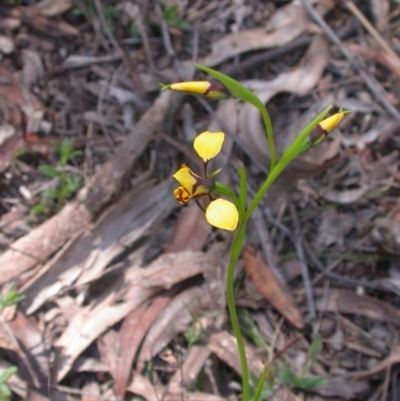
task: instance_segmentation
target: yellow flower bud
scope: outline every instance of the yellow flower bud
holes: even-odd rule
[[[226,87],[217,81],[188,81],[186,82],[176,83],[165,86],[161,89],[164,90],[169,89],[175,91],[183,92],[200,95],[205,97],[217,99],[225,99],[230,97],[230,94]]]
[[[311,132],[309,136],[310,146],[315,146],[322,142],[333,129],[341,122],[344,117],[346,113],[344,112],[339,112],[321,121]]]

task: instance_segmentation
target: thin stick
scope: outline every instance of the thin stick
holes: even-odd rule
[[[377,30],[373,26],[352,1],[346,1],[346,6],[360,22],[365,28],[374,38],[382,48],[384,50],[394,58],[400,65],[400,60],[396,53],[391,49]]]
[[[356,60],[352,53],[344,47],[339,38],[325,21],[310,3],[309,0],[301,0],[304,6],[312,18],[324,31],[331,41],[337,45],[344,56],[350,63],[358,74],[361,76],[365,83],[372,93],[381,103],[391,115],[397,119],[400,119],[400,112],[388,101],[388,95],[383,87],[373,76],[366,72],[366,68],[361,59]]]
[[[293,236],[294,244],[299,261],[301,269],[303,281],[306,293],[307,304],[309,313],[312,320],[316,319],[316,308],[313,293],[313,291],[310,279],[307,262],[305,257],[304,252],[302,245],[302,235],[300,226],[295,208],[292,202],[289,202],[289,208],[293,223],[294,223],[294,232]]]

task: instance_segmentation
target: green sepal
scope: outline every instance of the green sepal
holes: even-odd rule
[[[239,199],[229,187],[217,181],[216,180],[214,190],[213,188],[212,193],[215,193],[220,195],[224,195],[231,199],[237,208],[239,209],[240,203]]]
[[[215,171],[211,173],[209,173],[207,174],[207,178],[209,179],[214,177],[221,172],[222,168],[220,168]]]

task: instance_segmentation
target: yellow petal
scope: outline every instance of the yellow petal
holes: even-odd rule
[[[215,181],[201,177],[192,172],[189,167],[184,164],[182,166],[173,176],[189,194],[190,198],[197,197],[210,193],[215,187]]]
[[[330,132],[341,122],[345,115],[345,113],[341,112],[339,112],[325,119],[319,123],[319,124],[323,130],[324,130],[328,133]]]
[[[194,175],[190,169],[189,167],[184,164],[182,166],[173,176],[181,185],[183,187],[192,195],[193,191],[193,187],[196,185],[197,181]]]
[[[179,203],[184,204],[188,202],[191,198],[191,196],[189,192],[183,187],[179,187],[174,190],[174,195],[176,199]]]
[[[339,112],[321,121],[311,132],[308,137],[309,142],[310,146],[316,146],[320,143],[325,140],[329,133],[341,122],[344,117],[346,113],[344,112]]]
[[[211,202],[207,208],[206,213],[206,219],[210,225],[223,229],[231,231],[235,230],[238,224],[239,216],[238,211],[235,205],[231,202],[221,198]]]
[[[194,147],[199,156],[206,162],[217,155],[221,150],[224,140],[224,132],[213,132],[205,131],[196,137],[194,141]]]
[[[211,87],[211,83],[208,81],[191,81],[187,82],[184,82],[172,84],[169,87],[170,90],[176,91],[185,92],[201,95],[206,95]]]

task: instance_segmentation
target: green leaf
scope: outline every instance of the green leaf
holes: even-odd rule
[[[13,366],[12,366],[8,368],[0,375],[0,383],[2,384],[9,380],[13,374],[14,375],[17,371],[17,367]]]
[[[232,96],[243,101],[251,104],[258,109],[262,116],[265,125],[266,133],[270,149],[271,170],[274,168],[276,160],[276,156],[272,125],[268,112],[259,98],[250,90],[232,78],[224,74],[205,66],[199,64],[195,64],[197,68],[198,68],[212,76],[226,86]]]
[[[254,396],[252,397],[252,401],[257,401],[263,396],[264,399],[265,397],[265,381],[267,369],[267,366],[264,366],[263,370],[258,381],[258,382]]]
[[[53,200],[57,198],[58,197],[58,193],[59,191],[55,189],[50,188],[50,189],[45,190],[42,194],[42,199],[45,200]]]
[[[246,207],[247,195],[247,181],[246,172],[244,167],[241,163],[239,166],[240,184],[240,192],[239,197],[240,201],[239,208],[239,213],[240,219],[244,217]]]
[[[296,387],[299,388],[306,389],[310,389],[323,385],[327,382],[327,379],[322,377],[314,376],[312,377],[305,377],[301,379],[298,380]]]
[[[81,177],[77,176],[69,175],[65,177],[65,183],[67,191],[68,194],[73,193],[77,190],[81,182]]]
[[[319,334],[315,336],[311,345],[309,351],[308,357],[310,361],[314,364],[316,360],[322,349],[322,338],[320,334]]]
[[[289,388],[294,388],[297,384],[297,378],[296,376],[291,369],[287,364],[284,364],[281,369],[279,373],[279,379],[283,385]]]
[[[53,178],[57,177],[61,174],[55,168],[50,165],[45,164],[40,166],[39,165],[38,170],[44,175]]]
[[[234,194],[232,190],[224,184],[221,183],[217,181],[215,182],[215,186],[212,192],[217,194],[224,195],[230,198],[235,205],[235,206],[239,208],[239,201],[238,197]]]

